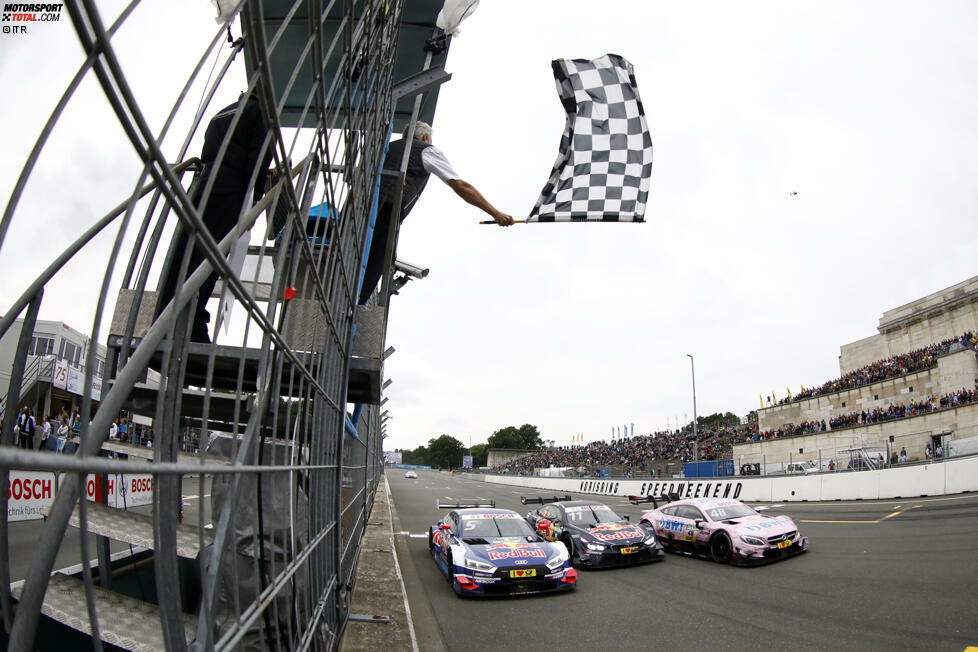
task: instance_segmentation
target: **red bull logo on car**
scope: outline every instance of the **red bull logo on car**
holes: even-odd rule
[[[604,541],[613,541],[627,539],[631,539],[643,536],[643,531],[630,526],[615,524],[605,524],[603,525],[598,525],[590,529],[589,533],[599,540]]]
[[[488,553],[489,559],[495,561],[512,558],[547,558],[547,553],[534,544],[521,543],[517,542],[508,542],[506,543],[500,543],[489,546],[486,549]]]

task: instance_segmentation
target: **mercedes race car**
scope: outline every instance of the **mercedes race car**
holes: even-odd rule
[[[576,586],[577,574],[571,566],[567,549],[563,544],[548,542],[539,537],[522,517],[514,511],[490,508],[493,504],[462,503],[454,505],[439,504],[439,508],[461,507],[450,512],[436,525],[430,528],[428,535],[429,549],[438,567],[448,580],[456,594],[464,596],[511,595],[571,590]]]
[[[540,536],[550,541],[561,541],[571,553],[573,566],[593,568],[626,565],[663,560],[664,556],[663,548],[656,539],[651,527],[631,524],[602,503],[586,500],[573,501],[570,496],[549,499],[520,497],[523,504],[543,504],[540,508],[527,514],[526,518]]]
[[[668,502],[668,498],[662,497],[668,503],[659,507],[660,501],[650,496],[645,498],[631,498],[631,503],[654,502],[657,508],[643,512],[640,523],[653,528],[658,538],[667,549],[677,552],[712,558],[715,562],[746,566],[766,563],[805,552],[808,548],[808,541],[799,531],[793,520],[787,516],[769,516],[760,514],[752,508],[734,499],[698,498]]]

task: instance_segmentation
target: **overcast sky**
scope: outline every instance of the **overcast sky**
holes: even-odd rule
[[[640,434],[693,418],[688,352],[695,356],[698,413],[748,413],[763,396],[836,378],[840,345],[872,335],[882,312],[975,275],[978,238],[978,5],[972,2],[615,2],[511,2],[485,0],[454,40],[447,65],[454,78],[441,90],[433,138],[460,174],[501,210],[526,217],[550,173],[565,120],[549,67],[553,58],[593,58],[612,51],[632,62],[654,139],[652,194],[644,224],[477,225],[485,217],[433,178],[401,231],[399,257],[432,269],[428,279],[411,283],[393,300],[388,342],[398,350],[387,362],[390,448],[413,448],[442,433],[477,444],[498,428],[530,422],[558,444],[581,432],[587,441],[609,437],[613,426],[633,423]],[[0,305],[7,305],[61,249],[130,190],[139,163],[91,81],[46,150],[0,257]],[[0,197],[6,198],[38,131],[80,61],[80,49],[69,22],[41,26],[26,39],[0,34],[0,122],[5,128],[0,160]],[[216,27],[211,5],[203,0],[141,5],[118,41],[137,96],[156,127]],[[42,314],[89,333],[101,271],[96,252],[47,293]],[[240,70],[226,91],[232,99],[243,86]],[[105,15],[113,17],[122,3],[105,2]]]

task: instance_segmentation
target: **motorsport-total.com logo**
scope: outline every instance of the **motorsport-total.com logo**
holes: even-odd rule
[[[27,34],[29,23],[46,22],[56,22],[60,20],[63,4],[59,2],[46,4],[34,3],[4,3],[1,20],[3,34]]]

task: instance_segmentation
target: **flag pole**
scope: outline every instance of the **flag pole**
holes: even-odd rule
[[[486,220],[478,222],[479,224],[486,225],[494,225],[498,223],[493,220]],[[516,224],[519,223],[527,223],[527,220],[523,219],[517,219],[512,223]]]

